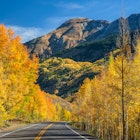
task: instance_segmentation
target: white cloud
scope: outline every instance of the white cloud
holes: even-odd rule
[[[15,35],[20,35],[20,36],[22,39],[22,43],[24,43],[32,39],[43,35],[43,34],[47,34],[49,32],[46,30],[41,29],[43,28],[29,27],[23,27],[19,26],[7,25],[7,27],[12,29],[15,33]]]
[[[54,5],[57,7],[65,8],[68,9],[72,10],[73,9],[83,9],[84,7],[84,6],[77,3],[62,3],[61,1],[61,3]]]

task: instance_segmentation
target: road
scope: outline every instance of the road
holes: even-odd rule
[[[6,132],[0,133],[0,140],[78,140],[99,140],[89,135],[84,132],[77,129],[73,129],[68,123],[62,122],[56,122],[54,123],[48,122],[46,123],[42,123],[30,125],[19,129],[17,129],[13,131]]]

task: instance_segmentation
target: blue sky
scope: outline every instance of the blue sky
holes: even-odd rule
[[[122,0],[0,0],[0,24],[4,24],[8,27],[13,29],[18,36],[19,34],[22,38],[22,42],[25,42],[33,38],[43,35],[56,28],[61,24],[67,20],[73,18],[80,17],[84,17],[94,19],[102,19],[110,21],[110,22],[120,17],[122,12]],[[125,6],[124,5],[125,17],[126,17],[134,13],[140,13],[140,0],[124,0]]]

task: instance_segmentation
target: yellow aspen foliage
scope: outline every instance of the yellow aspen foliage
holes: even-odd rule
[[[135,55],[130,55],[130,49],[128,55],[121,54],[113,58],[113,54],[110,55],[109,62],[100,73],[99,75],[94,77],[94,79],[90,80],[85,80],[81,86],[76,96],[75,107],[75,116],[74,121],[77,121],[77,126],[89,131],[91,133],[102,139],[106,140],[110,139],[111,140],[120,140],[123,138],[122,131],[123,133],[122,120],[122,87],[124,94],[124,112],[125,136],[128,140],[135,139],[139,139],[140,135],[140,124],[139,120],[140,116],[140,43],[138,40],[138,45],[134,54]],[[122,68],[123,65],[123,70]],[[122,76],[123,72],[123,77]]]
[[[7,29],[4,25],[0,25],[0,126],[4,125],[8,120],[17,119],[30,122],[41,121],[53,120],[56,116],[54,116],[54,114],[56,115],[56,110],[51,98],[48,98],[45,93],[41,90],[39,86],[35,84],[38,77],[39,60],[34,55],[30,58],[26,47],[20,42],[20,38],[19,36],[15,37],[14,33],[11,29]],[[66,113],[67,118],[69,117],[68,113]],[[58,115],[57,118],[59,118]]]
[[[4,83],[3,78],[4,80],[3,66],[2,62],[0,60],[0,126],[3,125],[4,120],[7,119],[7,114],[3,105],[4,101],[5,103],[6,97],[6,93],[5,95],[6,90],[4,86]]]

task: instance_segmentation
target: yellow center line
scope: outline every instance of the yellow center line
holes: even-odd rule
[[[40,140],[40,139],[47,130],[49,128],[54,124],[52,122],[49,126],[48,124],[44,129],[42,129],[38,135],[34,140]]]

